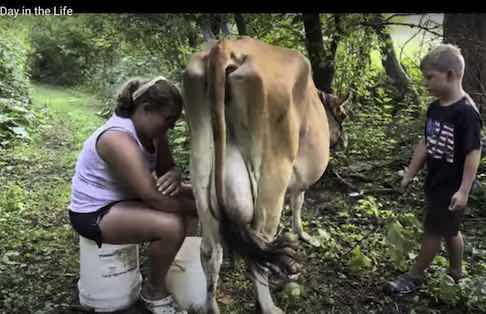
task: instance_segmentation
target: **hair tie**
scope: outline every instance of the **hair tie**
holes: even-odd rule
[[[132,101],[134,101],[146,92],[147,90],[158,82],[162,80],[167,81],[167,79],[166,78],[162,76],[159,76],[155,78],[139,87],[132,95]]]

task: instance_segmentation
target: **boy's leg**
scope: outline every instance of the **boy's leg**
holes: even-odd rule
[[[447,249],[449,261],[449,273],[453,278],[456,282],[463,277],[462,268],[462,263],[464,251],[464,242],[462,234],[459,230],[464,216],[464,210],[459,210],[451,211],[447,210],[443,215],[444,219],[443,226],[443,233],[445,240]]]
[[[439,251],[441,244],[441,236],[434,233],[428,232],[426,231],[423,238],[420,252],[416,259],[412,269],[408,272],[399,276],[393,280],[386,283],[384,288],[386,292],[396,295],[402,295],[415,292],[418,286],[423,282],[425,270],[428,268]]]
[[[454,279],[456,280],[463,276],[462,271],[462,264],[464,249],[464,243],[463,238],[461,232],[457,232],[459,233],[455,236],[446,238],[447,249],[448,253],[449,261],[449,270]]]
[[[435,257],[439,252],[441,247],[441,236],[437,234],[426,231],[423,238],[420,251],[410,272],[411,275],[418,278],[423,278],[425,270],[430,266],[432,262]]]

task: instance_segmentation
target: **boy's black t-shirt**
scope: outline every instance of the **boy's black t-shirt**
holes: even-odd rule
[[[479,114],[469,99],[465,96],[455,103],[448,106],[441,106],[438,100],[431,103],[428,108],[425,129],[425,140],[427,148],[426,160],[427,166],[427,173],[425,185],[425,190],[427,198],[431,201],[433,206],[448,206],[452,196],[460,187],[462,180],[465,158],[472,150],[479,149],[481,145],[480,136],[480,129],[482,125],[481,119]]]

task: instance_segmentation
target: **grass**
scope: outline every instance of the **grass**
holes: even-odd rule
[[[41,85],[35,85],[33,89],[33,108],[44,122],[32,130],[33,140],[27,143],[19,143],[1,153],[0,162],[9,165],[0,169],[0,203],[2,207],[0,217],[0,238],[5,239],[0,247],[0,254],[3,258],[0,264],[0,313],[65,313],[73,299],[73,292],[79,267],[77,242],[66,216],[70,193],[70,184],[75,162],[84,138],[102,122],[96,115],[96,100],[89,95],[71,90]]]

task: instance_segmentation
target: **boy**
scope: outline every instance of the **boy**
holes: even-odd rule
[[[475,178],[480,159],[480,129],[482,125],[476,105],[462,87],[462,81],[465,64],[459,48],[449,44],[441,44],[426,55],[421,62],[420,67],[424,77],[425,86],[431,95],[438,98],[428,106],[425,130],[425,138],[421,139],[415,148],[413,156],[401,182],[401,188],[404,189],[421,168],[427,163],[427,172],[425,184],[425,205],[424,235],[420,251],[411,270],[386,284],[385,288],[390,294],[401,295],[414,292],[424,280],[424,273],[440,250],[442,238],[446,243],[449,261],[449,274],[456,282],[463,277],[462,266],[464,243],[459,227],[462,221],[470,190]]]

